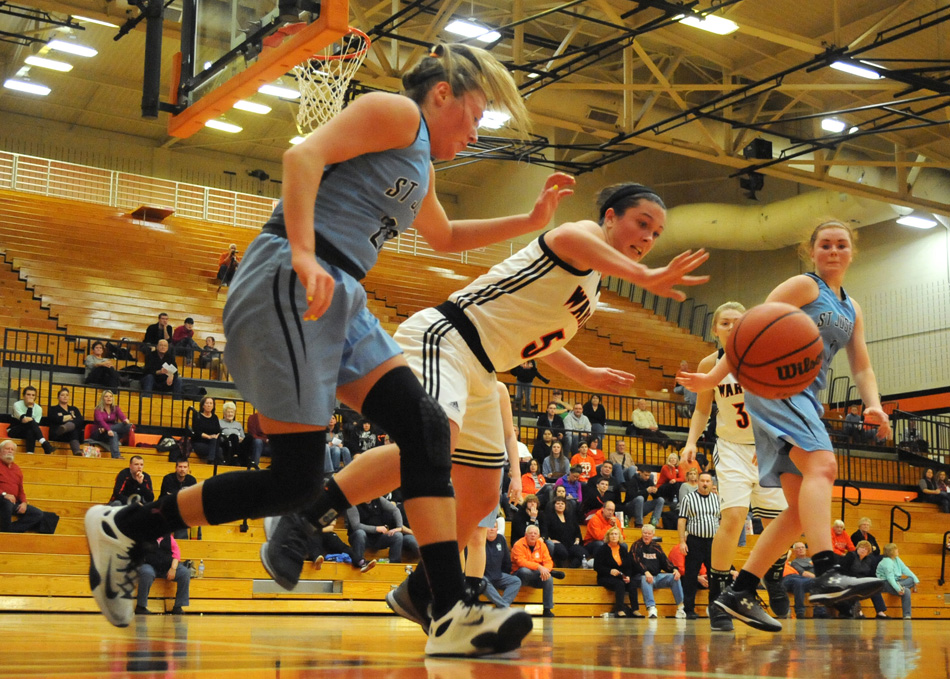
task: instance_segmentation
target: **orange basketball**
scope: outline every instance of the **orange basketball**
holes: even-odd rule
[[[740,318],[729,337],[726,348],[726,356],[734,375],[744,389],[763,398],[782,399],[801,392],[813,382],[822,367],[823,343],[815,322],[799,308],[789,304],[773,302],[753,307]]]

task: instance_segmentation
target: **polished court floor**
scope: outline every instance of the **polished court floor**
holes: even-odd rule
[[[783,633],[772,635],[741,627],[734,634],[710,633],[707,620],[672,620],[538,619],[523,648],[507,657],[475,660],[424,659],[424,637],[417,627],[392,616],[139,616],[128,629],[113,628],[98,614],[0,614],[0,677],[201,677],[395,679],[611,679],[622,677],[675,677],[847,679],[944,678],[950,676],[950,622],[937,620],[903,621],[789,620]]]

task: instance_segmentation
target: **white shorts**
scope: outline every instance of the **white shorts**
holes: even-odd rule
[[[759,518],[774,518],[788,506],[781,488],[767,488],[760,485],[756,456],[756,448],[754,444],[741,444],[719,439],[713,454],[718,482],[721,510],[735,507],[752,508],[753,515]]]
[[[449,419],[459,427],[460,433],[452,458],[454,463],[474,467],[502,468],[507,456],[495,374],[489,372],[481,365],[459,333],[438,310],[429,308],[415,314],[399,326],[394,336],[395,341],[403,351],[409,366],[420,380],[428,393],[439,402]]]

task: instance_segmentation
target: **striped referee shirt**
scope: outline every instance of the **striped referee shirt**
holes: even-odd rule
[[[705,538],[713,538],[719,526],[720,512],[720,502],[718,494],[711,492],[704,496],[697,491],[686,494],[679,505],[679,516],[687,519],[686,530],[689,535]]]

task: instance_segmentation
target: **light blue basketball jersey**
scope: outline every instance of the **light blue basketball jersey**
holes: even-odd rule
[[[852,336],[855,319],[855,310],[849,297],[842,287],[840,298],[835,294],[821,278],[814,274],[806,273],[817,283],[819,291],[817,299],[801,308],[817,325],[824,345],[822,365],[819,374],[808,389],[816,398],[818,393],[827,386],[827,371],[836,353],[848,344]]]

